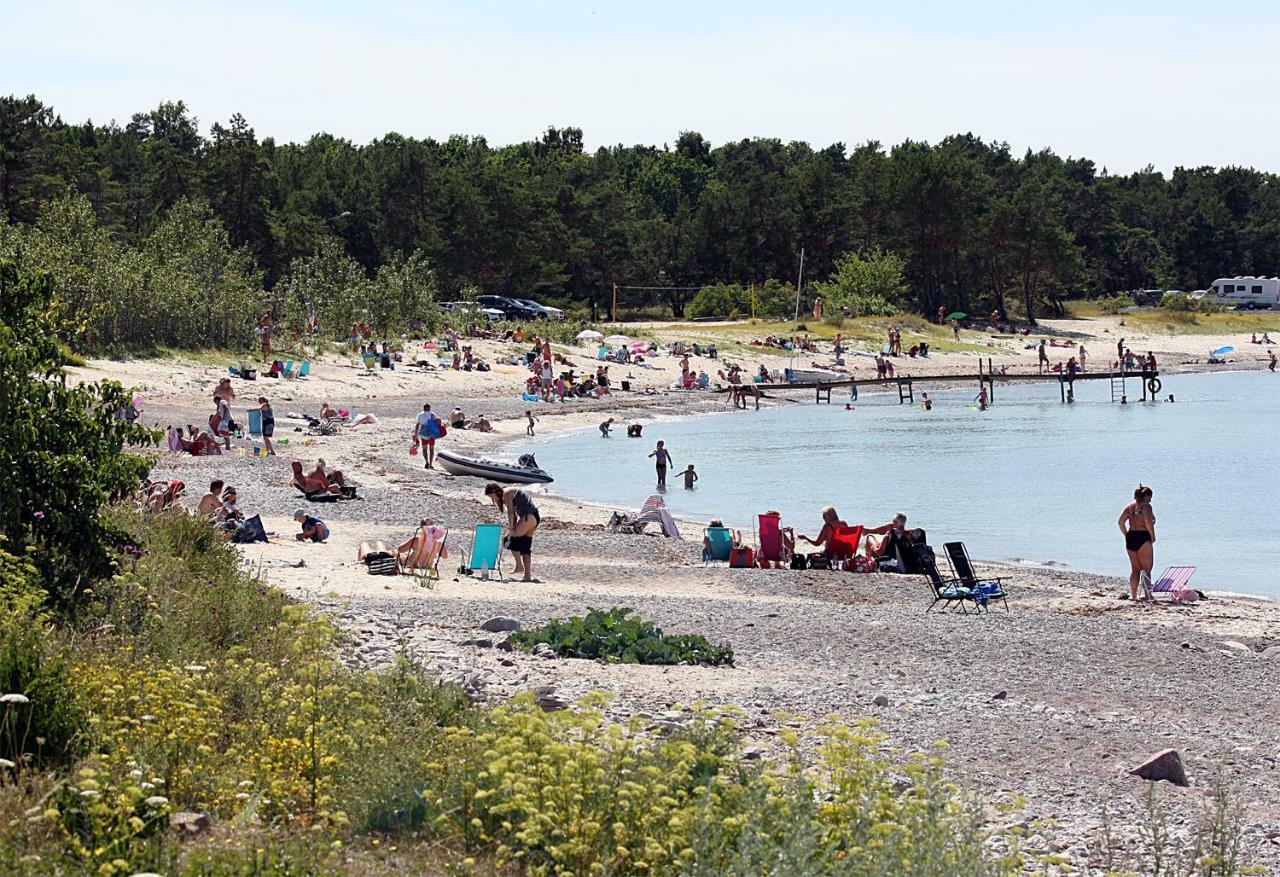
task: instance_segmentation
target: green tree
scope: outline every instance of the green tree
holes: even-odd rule
[[[5,488],[0,494],[0,532],[7,541],[6,549],[34,565],[53,605],[64,610],[74,607],[88,585],[112,571],[112,549],[119,549],[121,537],[99,515],[103,504],[131,495],[150,467],[144,456],[121,453],[125,446],[152,443],[156,436],[120,415],[131,403],[131,395],[118,382],[68,383],[64,356],[58,337],[56,285],[52,275],[28,273],[12,260],[0,261],[0,472],[4,472]]]
[[[263,299],[260,274],[249,251],[233,247],[225,228],[206,202],[184,199],[176,202],[147,240],[143,252],[147,282],[145,304],[140,304],[125,343],[149,345],[160,344],[191,348],[240,348],[250,343],[255,314]]]
[[[0,220],[11,222],[33,222],[41,209],[44,201],[57,187],[47,172],[50,132],[54,123],[53,112],[33,95],[21,98],[12,96],[0,96]]]
[[[381,266],[368,288],[369,298],[367,308],[370,326],[378,334],[387,336],[418,326],[431,331],[439,326],[441,313],[437,303],[439,291],[435,273],[422,251],[416,251],[406,257],[395,253],[389,261]]]
[[[848,307],[854,316],[887,315],[899,312],[903,309],[908,288],[905,280],[903,260],[894,253],[877,249],[864,256],[854,252],[847,253],[838,259],[831,275],[826,281],[813,284],[815,292],[822,296],[827,307],[831,309]]]
[[[312,255],[296,259],[291,263],[288,276],[276,290],[283,319],[287,324],[300,327],[314,317],[329,335],[344,333],[354,323],[369,321],[372,317],[370,307],[373,297],[373,287],[363,268],[347,255],[341,241],[326,237]],[[391,315],[383,310],[383,320],[390,319]]]

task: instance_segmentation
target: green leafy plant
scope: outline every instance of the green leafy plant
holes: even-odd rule
[[[607,611],[592,609],[584,616],[552,621],[543,627],[515,632],[510,639],[514,645],[531,651],[538,643],[545,643],[561,656],[604,660],[617,663],[733,665],[733,652],[728,645],[715,646],[699,635],[665,635],[654,623],[631,616],[632,610],[628,608],[614,608]]]
[[[75,607],[84,590],[113,571],[113,550],[123,543],[120,533],[105,523],[98,512],[106,504],[135,492],[150,466],[142,456],[121,453],[126,445],[152,444],[157,435],[120,415],[131,405],[132,394],[114,380],[70,385],[65,372],[58,318],[61,308],[52,276],[24,272],[15,261],[0,261],[0,468],[8,479],[0,497],[0,532],[9,536],[10,549],[34,565],[54,607],[65,610]]]

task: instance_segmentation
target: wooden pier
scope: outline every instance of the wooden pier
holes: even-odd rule
[[[995,372],[989,359],[985,363],[980,360],[978,373],[905,375],[888,378],[846,379],[817,382],[754,382],[742,385],[747,393],[770,391],[779,392],[802,390],[815,392],[815,403],[831,403],[833,390],[842,388],[879,387],[896,387],[900,404],[914,403],[914,384],[960,384],[977,382],[979,389],[987,388],[989,401],[995,401],[995,383],[1030,382],[1053,382],[1059,385],[1061,402],[1074,402],[1074,382],[1105,380],[1110,382],[1112,402],[1127,401],[1128,381],[1138,380],[1141,395],[1138,401],[1155,401],[1162,387],[1158,370],[1136,370],[1093,372],[1077,372],[1071,376],[1067,372],[1035,373]]]

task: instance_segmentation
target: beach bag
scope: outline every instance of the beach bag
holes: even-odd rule
[[[790,568],[793,570],[804,570],[808,568],[807,556],[800,554],[794,554],[790,562]]]
[[[398,571],[395,557],[389,552],[374,552],[365,556],[364,560],[367,566],[369,575],[396,575]]]
[[[253,517],[243,521],[232,536],[231,541],[235,543],[242,543],[267,542],[268,538],[263,524],[259,515],[254,515]]]
[[[729,566],[732,568],[752,568],[755,564],[754,551],[749,547],[744,546],[742,547],[733,547],[730,551]]]
[[[818,570],[831,570],[831,559],[824,554],[820,553],[815,553],[808,556],[808,565],[809,569]]]
[[[438,425],[438,438],[443,438],[447,436],[447,429],[443,421],[436,421]]]

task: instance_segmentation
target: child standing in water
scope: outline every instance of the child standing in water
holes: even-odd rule
[[[657,478],[657,484],[659,488],[665,488],[666,484],[666,474],[668,466],[672,463],[672,457],[666,449],[662,440],[657,442],[655,449],[648,457],[655,459],[655,463]]]
[[[698,480],[698,475],[696,474],[694,464],[689,464],[687,468],[682,473],[684,480],[684,486],[686,490],[693,490],[695,482]]]
[[[526,410],[527,425],[526,432],[528,436],[535,436],[535,427],[536,419],[530,410]]]

